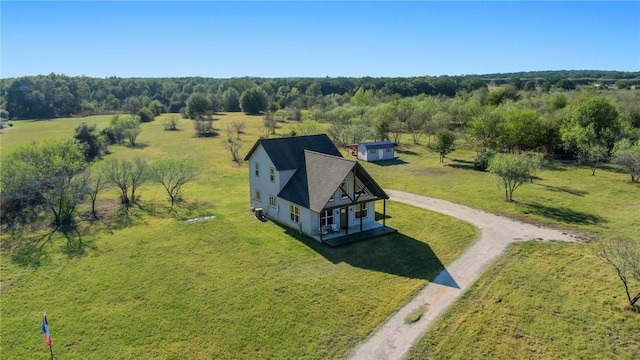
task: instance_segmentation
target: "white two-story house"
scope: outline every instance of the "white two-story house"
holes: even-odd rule
[[[364,237],[373,237],[397,231],[385,225],[387,195],[384,191],[358,162],[343,158],[340,152],[325,134],[294,137],[261,139],[257,141],[244,159],[249,162],[251,208],[260,208],[266,217],[299,231],[319,241],[325,241],[359,233]],[[382,225],[376,221],[375,201],[383,200]]]

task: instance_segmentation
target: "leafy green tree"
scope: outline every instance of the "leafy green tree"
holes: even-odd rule
[[[625,167],[630,174],[632,182],[640,182],[640,140],[638,140],[634,143],[627,139],[623,139],[616,143],[613,152],[613,156],[615,163]]]
[[[578,163],[587,164],[590,168],[592,172],[592,176],[595,176],[595,172],[602,162],[607,161],[607,149],[603,146],[595,144],[582,144],[578,147],[577,156]]]
[[[155,99],[151,101],[148,106],[148,109],[150,109],[154,116],[159,116],[164,111],[164,107],[160,101],[156,99]]]
[[[364,90],[363,88],[359,88],[351,99],[350,103],[355,106],[372,106],[374,101],[373,91],[369,90]]]
[[[242,93],[240,97],[240,106],[243,112],[250,114],[258,114],[266,110],[268,106],[268,96],[264,90],[260,86],[256,86],[249,89]]]
[[[225,111],[230,112],[237,112],[241,111],[240,107],[240,103],[239,101],[240,95],[237,89],[232,87],[225,90],[222,95],[223,101],[223,107]]]
[[[198,173],[196,163],[187,160],[165,159],[153,163],[150,167],[150,175],[152,180],[162,185],[165,189],[170,199],[171,205],[172,209],[175,203],[181,199],[182,187],[187,183],[195,179]]]
[[[554,110],[557,110],[562,109],[566,107],[568,103],[568,98],[563,94],[557,94],[552,97],[551,101],[551,105]]]
[[[499,185],[505,189],[505,201],[509,202],[513,202],[513,193],[517,188],[526,183],[531,181],[532,176],[536,169],[534,164],[531,160],[531,158],[524,154],[496,154],[490,162],[487,170],[488,172],[497,176],[499,181]]]
[[[509,110],[505,115],[505,121],[502,125],[500,131],[501,132],[500,139],[501,145],[510,151],[516,150],[520,151],[533,150],[540,147],[544,144],[544,139],[545,129],[543,124],[540,119],[540,115],[534,110],[526,109]]]
[[[322,131],[316,121],[310,120],[308,119],[293,125],[292,130],[297,134],[295,135],[299,136],[318,134]]]
[[[206,94],[200,93],[193,93],[187,100],[186,104],[187,106],[186,113],[189,118],[194,119],[200,119],[211,112],[211,103],[209,99]]]
[[[440,131],[436,133],[436,139],[435,143],[431,147],[432,151],[438,152],[440,156],[439,162],[443,164],[446,155],[454,151],[455,149],[455,145],[456,135],[451,131],[445,129]]]
[[[85,159],[88,163],[89,162],[93,161],[96,157],[100,156],[103,148],[101,136],[96,132],[96,124],[89,126],[87,123],[83,122],[75,130],[75,134],[74,138],[81,144],[82,144],[84,149]]]
[[[5,212],[2,217],[14,224],[37,220],[41,209],[49,211],[53,218],[53,224],[58,227],[72,224],[77,205],[83,199],[85,185],[79,176],[87,166],[83,146],[75,140],[52,140],[25,145],[17,149],[5,158],[1,169],[2,179],[1,195]]]
[[[153,112],[148,108],[146,107],[142,107],[138,113],[138,117],[139,117],[141,122],[150,122],[155,120],[155,116]]]
[[[610,154],[615,144],[622,136],[622,128],[617,110],[607,99],[600,97],[589,97],[576,105],[571,112],[570,117],[561,129],[562,140],[566,148],[576,151],[581,144],[597,144],[605,147]]]

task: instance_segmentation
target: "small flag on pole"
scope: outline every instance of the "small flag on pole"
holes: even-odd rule
[[[45,338],[45,342],[48,348],[49,347],[51,346],[51,339],[50,337],[48,323],[46,313],[43,314],[42,331],[43,335],[44,333]]]

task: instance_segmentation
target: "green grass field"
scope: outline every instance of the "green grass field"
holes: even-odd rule
[[[161,121],[144,124],[137,149],[114,145],[110,157],[144,157],[150,161],[166,157],[191,158],[201,165],[202,171],[197,181],[186,186],[185,197],[188,203],[172,214],[161,187],[147,184],[141,190],[141,206],[133,208],[129,219],[111,217],[114,222],[82,225],[82,250],[78,250],[78,239],[72,235],[69,241],[60,234],[39,253],[17,253],[9,248],[15,239],[4,233],[2,255],[1,352],[3,358],[27,358],[48,356],[39,329],[42,311],[48,313],[55,354],[61,358],[229,358],[342,358],[395,310],[473,242],[477,232],[469,225],[447,217],[392,202],[387,203],[388,224],[401,231],[397,234],[337,249],[326,247],[270,222],[258,222],[249,211],[247,166],[233,166],[229,154],[222,149],[224,137],[203,139],[195,138],[187,120],[182,120],[180,132],[162,131]],[[215,126],[223,131],[233,120],[246,120],[248,133],[243,135],[243,152],[247,151],[261,132],[262,118],[222,114]],[[61,120],[55,121],[60,125],[39,133],[42,138],[65,132],[71,137],[76,120]],[[16,122],[14,129],[29,134],[38,129],[39,122]],[[19,139],[6,140],[20,132],[2,134],[3,153],[18,145]],[[182,218],[215,215],[215,220],[186,224]],[[103,197],[102,204],[115,204],[116,192],[110,192]]]
[[[457,257],[475,238],[475,229],[449,218],[392,202],[388,203],[389,225],[399,229],[401,234],[337,249],[328,249],[276,225],[255,221],[248,211],[247,165],[234,166],[223,146],[224,130],[234,121],[246,121],[247,133],[242,135],[244,154],[262,133],[262,118],[222,113],[214,125],[223,133],[219,138],[195,139],[189,120],[181,120],[181,132],[163,132],[160,119],[144,125],[137,148],[114,146],[110,157],[143,157],[150,161],[166,157],[191,158],[201,165],[202,171],[197,181],[185,187],[186,205],[169,214],[167,199],[159,186],[145,185],[141,190],[142,204],[128,221],[88,226],[83,236],[84,256],[66,247],[67,240],[61,236],[45,248],[41,258],[15,256],[7,248],[10,238],[3,234],[2,266],[1,353],[9,358],[48,356],[38,329],[42,311],[49,313],[54,348],[60,357],[197,358],[341,358],[430,279],[436,269]],[[625,310],[624,292],[614,272],[591,255],[588,244],[515,244],[436,325],[416,347],[413,358],[475,358],[479,355],[495,359],[530,358],[631,358],[640,351],[639,314]],[[539,179],[515,191],[513,204],[503,202],[503,194],[491,175],[471,169],[474,153],[463,148],[450,155],[444,165],[422,144],[413,146],[406,137],[398,150],[398,161],[381,165],[363,163],[381,186],[437,197],[532,222],[580,232],[589,237],[625,236],[640,239],[640,186],[629,184],[628,176],[609,166],[590,176],[589,169],[564,162],[553,162],[537,174]],[[23,142],[66,134],[70,135],[83,118],[43,122],[18,122],[1,136],[3,154]],[[216,214],[214,221],[186,224],[178,219]],[[104,195],[104,203],[115,203],[116,192]],[[99,127],[109,121],[108,117],[95,117]],[[286,135],[288,124],[282,124],[277,133]]]

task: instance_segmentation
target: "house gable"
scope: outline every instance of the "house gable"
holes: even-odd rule
[[[304,150],[305,166],[297,171],[282,190],[278,196],[319,213],[323,209],[352,171],[360,182],[374,197],[388,199],[388,196],[359,163],[355,161],[316,152]]]

